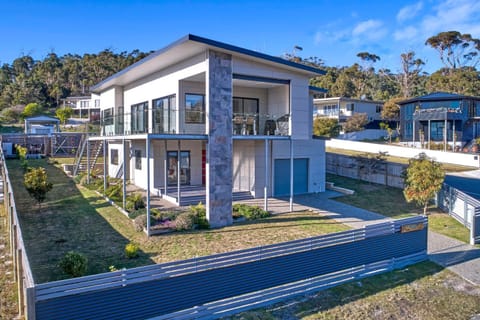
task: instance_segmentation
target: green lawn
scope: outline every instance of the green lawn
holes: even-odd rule
[[[400,189],[377,184],[370,183],[359,180],[348,178],[330,174],[327,174],[327,181],[334,182],[336,186],[347,188],[355,191],[354,195],[347,195],[335,198],[334,200],[348,204],[381,214],[396,219],[418,214],[423,214],[423,209],[413,203],[407,203],[403,195],[403,191]],[[436,232],[452,237],[467,243],[469,242],[470,231],[456,220],[434,206],[430,206],[428,211],[429,215],[429,229]]]
[[[472,285],[459,277],[431,262],[423,262],[406,268],[352,282],[305,297],[293,299],[268,307],[241,313],[229,318],[246,320],[261,319],[269,320],[278,319],[302,319],[306,320],[321,319],[402,319],[435,320],[473,319],[474,315],[480,313],[480,288]]]
[[[178,232],[147,238],[143,232],[136,232],[131,221],[99,196],[93,191],[78,186],[57,167],[48,163],[45,159],[29,161],[30,166],[42,166],[46,168],[48,176],[54,186],[40,210],[23,187],[23,171],[18,160],[7,160],[11,180],[14,185],[14,192],[28,254],[35,281],[40,283],[65,278],[58,266],[58,262],[67,251],[74,250],[84,254],[88,259],[88,274],[94,274],[108,271],[110,266],[114,266],[118,269],[189,258],[241,249],[350,229],[348,227],[314,213],[308,212],[280,215],[257,221],[238,223],[225,228],[187,232]],[[140,257],[136,259],[128,259],[124,257],[124,246],[131,241],[137,243],[141,249]]]

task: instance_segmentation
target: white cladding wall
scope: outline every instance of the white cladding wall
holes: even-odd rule
[[[108,145],[107,156],[108,166],[107,164],[108,175],[111,177],[116,177],[117,174],[121,168],[123,164],[123,145],[120,143],[115,143],[109,142]],[[118,164],[113,164],[112,161],[112,150],[116,150],[118,153]]]
[[[150,76],[125,87],[124,92],[124,104],[126,113],[131,113],[131,106],[138,103],[148,102],[148,108],[152,109],[152,100],[168,96],[175,94],[177,98],[177,110],[179,103],[179,98],[182,94],[179,87],[180,80],[185,79],[200,74],[205,73],[206,69],[205,55],[201,54],[187,60],[179,64],[175,65],[160,72],[155,73]],[[150,126],[152,117],[150,112],[149,118]],[[177,116],[177,128],[179,120]],[[127,118],[126,123],[130,122]]]
[[[376,110],[377,105],[381,105],[381,104],[359,101],[356,101],[358,100],[350,102],[354,104],[354,112],[352,113],[366,113],[369,121],[377,120],[381,120],[381,112],[377,113]],[[341,107],[342,111],[346,109],[346,102],[342,102]]]
[[[205,82],[197,82],[189,81],[183,80],[185,81],[180,81],[180,87],[179,91],[180,93],[177,99],[178,101],[178,105],[181,106],[180,109],[182,111],[184,110],[186,94],[206,94]],[[180,112],[180,116],[177,119],[177,127],[180,128],[180,133],[185,131],[191,134],[206,134],[206,124],[197,124],[185,123],[185,112]]]
[[[254,187],[256,183],[255,177],[256,173],[255,168],[255,141],[234,140],[233,145],[233,191],[251,191],[254,196],[255,194]]]
[[[177,141],[167,141],[167,150],[165,149],[163,140],[151,141],[150,173],[152,178],[150,188],[160,188],[164,186],[164,174],[165,170],[164,165],[164,160],[166,155],[166,151],[177,151],[178,147]],[[180,151],[190,151],[190,185],[202,185],[202,156],[203,142],[199,141],[181,141]],[[142,188],[147,188],[147,173],[146,144],[144,140],[140,140],[138,141],[132,141],[131,147],[133,156],[135,150],[141,150],[142,156],[142,161],[141,170],[135,169],[135,156],[130,159],[131,179],[134,184]]]

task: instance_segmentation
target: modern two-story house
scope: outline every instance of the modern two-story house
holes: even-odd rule
[[[467,96],[443,92],[435,92],[430,94],[405,100],[398,103],[400,107],[400,124],[402,140],[406,142],[410,142],[414,144],[436,142],[440,142],[446,145],[454,145],[458,148],[463,146],[480,135],[480,97]]]
[[[191,186],[204,188],[207,216],[212,227],[224,226],[232,223],[232,193],[247,192],[256,198],[279,196],[291,196],[302,193],[323,192],[325,187],[325,145],[323,140],[312,138],[313,95],[317,89],[309,86],[309,79],[325,73],[318,69],[254,51],[193,35],[188,35],[97,84],[90,90],[100,98],[102,128],[101,136],[89,139],[105,141],[109,176],[120,176],[147,191],[147,195],[155,193],[180,205],[182,191]]]

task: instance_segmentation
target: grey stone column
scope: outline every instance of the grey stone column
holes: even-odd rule
[[[206,116],[206,128],[208,136],[208,141],[206,153],[207,158],[206,171],[206,207],[207,219],[212,227],[223,227],[232,223],[232,158],[233,154],[232,133],[232,59],[231,55],[210,50],[208,53],[207,92]]]

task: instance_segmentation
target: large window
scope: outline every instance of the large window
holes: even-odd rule
[[[131,127],[132,133],[146,133],[148,130],[148,102],[145,102],[137,104],[131,106]]]
[[[205,95],[199,94],[195,94],[187,93],[185,96],[185,123],[205,123]]]
[[[175,113],[176,99],[176,95],[172,95],[164,97],[152,101],[154,114],[153,117],[153,128],[154,132],[159,134],[164,133],[175,133],[176,121]]]
[[[113,113],[114,115],[114,110],[113,108],[109,108],[102,111],[102,121],[104,126],[108,125],[112,125],[114,122]]]
[[[233,97],[233,113],[236,114],[258,114],[259,110],[259,99],[253,98]]]

